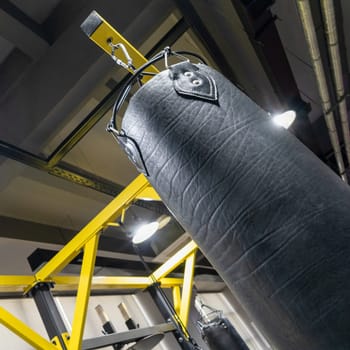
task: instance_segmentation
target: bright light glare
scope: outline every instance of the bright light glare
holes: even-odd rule
[[[138,244],[143,242],[148,239],[158,230],[159,226],[159,222],[155,221],[156,222],[153,222],[143,225],[136,230],[134,235],[132,241],[134,244]]]
[[[296,117],[296,115],[295,111],[291,110],[286,111],[286,112],[276,115],[273,116],[272,119],[275,124],[287,129],[291,126],[294,121]]]

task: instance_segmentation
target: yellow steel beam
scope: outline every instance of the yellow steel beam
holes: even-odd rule
[[[142,289],[146,288],[153,283],[152,279],[150,277],[134,276],[94,276],[92,280],[91,290],[108,289]],[[60,291],[65,290],[69,291],[72,290],[76,290],[79,282],[79,276],[56,276],[52,281],[55,285],[55,289]],[[162,288],[171,288],[175,286],[180,286],[184,283],[182,278],[163,278],[159,280]]]
[[[69,333],[66,332],[61,334],[61,339],[59,336],[55,336],[55,337],[51,339],[51,342],[55,345],[58,350],[64,350],[68,349],[68,342],[70,338],[70,337]],[[62,339],[63,343],[62,345],[61,341]]]
[[[174,309],[177,314],[180,314],[181,300],[181,295],[180,286],[175,286],[172,288],[173,298]]]
[[[93,236],[97,234],[106,223],[114,221],[121,213],[122,209],[130,204],[138,194],[142,192],[146,188],[151,185],[143,175],[140,175],[128,186],[93,219],[64,247],[46,264],[35,274],[36,282],[44,281],[62,270],[73,258],[77,256],[87,241],[89,241]]]
[[[82,29],[89,38],[103,50],[109,55],[111,56],[111,50],[110,41],[114,44],[120,44],[124,45],[126,49],[133,61],[133,65],[137,68],[141,66],[147,62],[147,59],[131,44],[119,33],[102,17],[94,10],[87,18],[82,25]],[[114,53],[116,57],[125,62],[126,58],[122,50],[118,49]],[[160,72],[153,66],[151,66],[146,70],[155,73]],[[142,80],[144,82],[150,79],[150,76],[144,76]],[[130,68],[129,70],[131,73],[132,71]]]
[[[184,281],[182,290],[180,310],[179,316],[181,320],[185,327],[187,327],[190,310],[192,293],[195,262],[196,250],[186,259],[184,275]]]
[[[34,276],[18,275],[0,275],[0,293],[3,292],[24,292],[24,291],[27,287],[27,286],[32,284],[36,281],[35,280]]]
[[[0,307],[0,323],[2,324],[26,342],[36,349],[41,350],[58,350],[55,346],[32,329],[20,320],[4,309],[4,308]]]
[[[137,195],[137,199],[154,200],[159,201],[161,200],[158,194],[153,187],[147,187],[147,188]]]
[[[113,289],[117,290],[126,289],[142,289],[146,288],[153,283],[152,279],[148,276],[95,276],[92,280],[91,290]],[[0,276],[0,292],[6,292],[23,293],[28,286],[34,284],[35,280],[34,276],[6,276]],[[80,276],[70,276],[60,275],[46,281],[51,282],[55,284],[54,291],[75,291],[78,287]],[[162,278],[158,281],[161,283],[162,288],[171,288],[175,286],[180,286],[184,283],[182,278]]]
[[[85,244],[84,252],[77,295],[74,315],[72,327],[71,337],[69,341],[69,350],[81,350],[82,339],[84,332],[87,311],[90,294],[90,290],[95,263],[97,250],[98,246],[99,235],[95,235]]]
[[[198,248],[197,244],[193,241],[191,241],[185,246],[176,253],[162,265],[151,274],[151,277],[157,280],[157,281],[162,278],[166,276],[183,262]]]
[[[0,275],[0,285],[6,286],[7,285],[16,286],[20,286],[24,285],[25,286],[33,282],[34,280],[34,276],[22,275]]]

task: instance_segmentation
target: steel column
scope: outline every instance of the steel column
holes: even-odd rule
[[[193,285],[195,262],[196,250],[186,259],[184,275],[184,281],[182,289],[182,295],[179,315],[181,320],[183,324],[187,327],[190,310],[191,301]]]
[[[197,244],[193,241],[190,241],[190,242],[176,253],[162,265],[156,270],[152,273],[153,278],[158,281],[160,279],[166,276],[182,263],[198,248]]]
[[[69,342],[69,350],[80,350],[84,331],[86,317],[91,285],[94,269],[97,250],[98,244],[99,235],[94,235],[86,244],[84,250],[84,256],[82,265],[81,269],[80,278],[77,296],[76,301],[74,317],[72,327],[72,331],[71,338]]]
[[[181,302],[181,293],[180,286],[175,286],[172,288],[173,298],[174,309],[177,314],[180,314]]]
[[[41,317],[46,330],[49,337],[52,341],[56,336],[62,348],[62,349],[66,350],[64,336],[67,332],[67,330],[59,310],[53,297],[50,287],[51,287],[49,283],[39,283],[32,289],[30,293],[34,300]]]
[[[159,284],[155,283],[148,288],[150,295],[154,301],[163,317],[166,321],[171,322],[175,325],[176,329],[174,332],[175,337],[180,346],[184,350],[194,350],[195,348],[191,341],[188,333],[184,326],[182,325],[179,317],[176,313],[173,307],[168,300],[164,294],[164,292],[160,289]]]

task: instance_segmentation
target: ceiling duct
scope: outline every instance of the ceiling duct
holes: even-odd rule
[[[340,57],[339,45],[336,22],[334,4],[333,0],[322,0],[321,3],[327,41],[329,55],[332,67],[332,71],[333,75],[339,109],[341,123],[344,140],[346,154],[349,165],[350,163],[350,135],[348,118],[347,107],[345,97],[344,85],[341,60]]]
[[[346,178],[344,163],[341,151],[340,145],[330,98],[321,56],[319,48],[309,1],[307,0],[298,0],[297,3],[302,24],[308,46],[317,83],[319,94],[321,99],[322,107],[331,143],[340,175],[343,181],[347,182],[347,176]]]

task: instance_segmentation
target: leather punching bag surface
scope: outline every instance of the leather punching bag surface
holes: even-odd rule
[[[210,350],[249,350],[249,349],[233,326],[230,321],[224,318],[220,318],[211,324],[203,328],[201,332],[204,340],[209,346]]]
[[[152,185],[179,221],[188,231],[271,344],[278,350],[350,350],[350,189],[290,133],[274,125],[263,110],[219,73],[203,64],[180,63],[159,74],[141,88],[130,101],[122,126],[125,133],[137,143]]]

